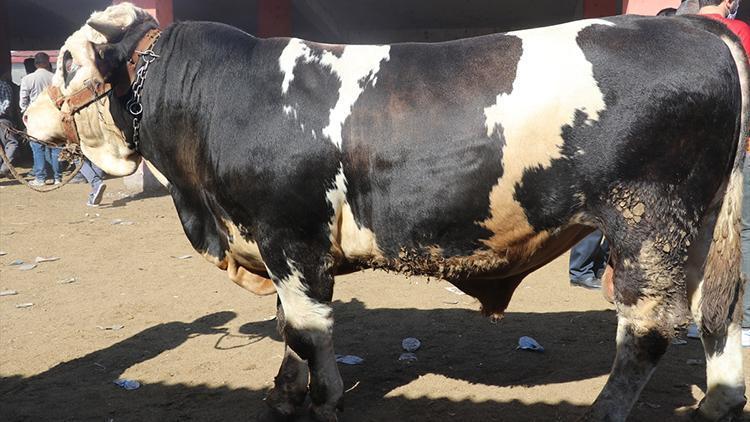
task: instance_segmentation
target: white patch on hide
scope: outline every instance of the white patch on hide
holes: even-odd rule
[[[364,259],[383,255],[377,244],[375,235],[371,230],[359,226],[355,220],[351,207],[346,199],[347,188],[345,175],[341,166],[334,180],[334,185],[326,194],[327,200],[335,212],[329,224],[330,232],[330,239],[335,249],[339,250],[342,255],[347,258],[359,258]]]
[[[576,41],[580,31],[593,25],[614,25],[604,20],[586,20],[551,27],[512,32],[507,35],[518,37],[522,42],[522,54],[518,64],[512,92],[497,95],[495,104],[484,109],[487,136],[493,136],[501,127],[505,143],[502,160],[503,176],[498,181],[490,195],[491,217],[481,224],[495,235],[485,243],[491,248],[501,251],[535,231],[526,220],[524,211],[514,196],[515,188],[527,170],[548,167],[554,159],[560,158],[563,144],[562,127],[574,124],[577,110],[586,110],[590,122],[596,121],[605,107],[604,97],[593,75],[593,68]]]
[[[291,272],[291,274],[283,279],[279,279],[273,275],[271,271],[267,269],[269,275],[277,282],[276,286],[278,295],[284,311],[285,318],[288,324],[297,329],[309,329],[318,330],[326,332],[331,329],[333,322],[330,306],[316,301],[309,296],[307,287],[303,284],[304,276],[297,268],[293,262],[287,259],[287,265]]]
[[[322,130],[322,134],[328,137],[340,150],[342,143],[342,128],[351,112],[352,108],[368,84],[375,85],[381,62],[390,60],[390,46],[351,45],[344,47],[340,58],[334,53],[321,48],[319,56],[314,56],[306,43],[298,39],[291,39],[279,57],[279,66],[283,76],[281,90],[282,94],[287,94],[291,83],[295,78],[294,71],[298,62],[307,63],[316,62],[321,66],[329,69],[337,77],[341,84],[338,91],[338,98],[336,103],[329,113],[329,124]]]
[[[352,45],[346,47],[340,58],[331,53],[326,52],[322,57],[321,64],[329,66],[339,79],[341,83],[339,90],[339,97],[335,106],[330,112],[329,125],[323,129],[323,135],[328,136],[340,150],[342,146],[342,128],[356,101],[369,83],[374,81],[379,70],[381,62],[390,60],[390,46],[364,46]]]

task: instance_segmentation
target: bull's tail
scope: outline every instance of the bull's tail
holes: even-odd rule
[[[742,302],[741,248],[740,229],[743,189],[743,165],[745,154],[745,143],[750,135],[750,73],[747,56],[737,38],[726,32],[720,35],[730,49],[738,70],[741,93],[741,110],[738,117],[737,134],[737,150],[728,179],[714,229],[712,242],[706,259],[700,308],[702,330],[708,333],[720,333],[724,331]]]

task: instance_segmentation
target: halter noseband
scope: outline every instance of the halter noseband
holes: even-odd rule
[[[89,79],[84,82],[84,87],[73,93],[67,96],[63,95],[59,87],[51,85],[47,88],[49,96],[62,115],[62,124],[64,133],[66,138],[69,143],[80,144],[80,139],[75,121],[73,116],[81,110],[109,93],[113,88],[111,84],[93,79]],[[63,104],[67,104],[66,110],[63,110]]]

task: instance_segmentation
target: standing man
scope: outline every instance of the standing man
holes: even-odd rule
[[[744,312],[742,324],[742,347],[750,347],[750,156],[746,155],[743,171],[743,194],[741,239],[742,237],[742,271],[746,278],[744,302]],[[723,23],[740,38],[747,54],[750,54],[750,26],[743,22],[734,19],[740,4],[740,0],[699,0],[700,6],[699,14]],[[749,146],[750,139],[746,143],[746,154]]]
[[[0,79],[0,123],[9,127],[13,127],[14,116],[13,109],[13,90],[10,82],[10,72],[6,72]],[[8,160],[12,163],[13,158],[18,145],[18,141],[15,135],[1,126],[0,127],[0,147],[3,148]],[[6,177],[10,175],[10,171],[4,160],[0,165],[0,177]]]
[[[30,104],[51,84],[53,75],[51,71],[51,67],[49,57],[46,53],[40,52],[34,56],[35,71],[23,77],[21,81],[20,96],[20,104],[21,112],[24,113]],[[34,186],[44,186],[47,178],[47,171],[45,163],[49,163],[53,172],[54,184],[61,184],[62,175],[58,159],[60,148],[50,148],[36,142],[30,142],[33,155],[33,170],[35,178],[30,184]]]

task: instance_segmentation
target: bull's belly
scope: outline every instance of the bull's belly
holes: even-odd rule
[[[493,229],[487,239],[461,239],[461,244],[474,243],[478,247],[465,253],[447,253],[457,249],[454,244],[442,243],[436,235],[434,242],[426,241],[423,245],[389,244],[379,241],[377,233],[356,223],[349,204],[343,204],[338,224],[332,227],[333,255],[340,257],[339,273],[346,273],[361,268],[384,269],[409,275],[432,276],[450,281],[472,279],[495,279],[508,277],[532,271],[560,255],[588,233],[592,229],[575,223],[558,229],[536,232],[527,224],[519,224],[513,219],[504,220],[510,224],[486,224]],[[395,227],[399,227],[399,222],[394,222]]]

